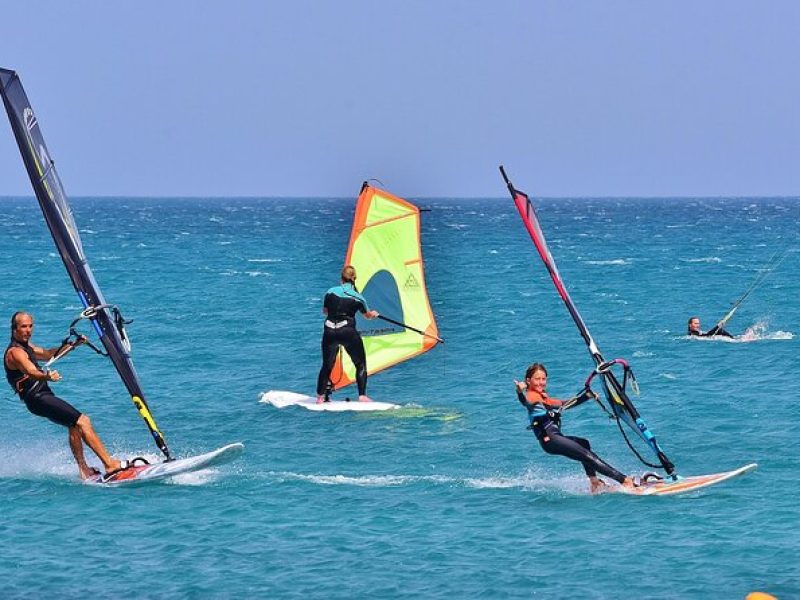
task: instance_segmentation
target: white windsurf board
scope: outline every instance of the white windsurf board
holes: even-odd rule
[[[392,403],[375,401],[369,402],[364,402],[344,400],[333,400],[317,404],[315,397],[289,391],[270,390],[261,394],[259,401],[280,408],[291,406],[298,406],[313,411],[341,412],[346,411],[380,411],[397,409],[401,406]]]
[[[207,453],[155,464],[139,464],[114,473],[107,477],[103,475],[96,475],[83,480],[88,484],[114,486],[158,480],[189,472],[211,467],[228,462],[236,458],[242,453],[244,446],[240,443],[233,443]]]

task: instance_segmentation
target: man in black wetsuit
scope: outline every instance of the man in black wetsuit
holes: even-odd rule
[[[707,337],[720,336],[732,338],[735,336],[728,332],[718,324],[707,332],[703,333],[701,329],[700,318],[693,316],[689,318],[687,325],[687,335],[692,336]]]
[[[62,378],[56,370],[43,371],[36,360],[48,360],[57,354],[63,347],[47,349],[36,346],[30,342],[34,325],[32,316],[24,312],[17,312],[11,318],[11,339],[4,354],[4,364],[7,380],[31,413],[68,428],[70,448],[78,465],[81,477],[85,478],[98,474],[97,470],[88,465],[84,457],[83,441],[87,444],[102,462],[107,472],[115,471],[121,467],[120,461],[109,455],[93,428],[88,416],[81,413],[68,403],[54,395],[47,382],[58,382]],[[86,339],[79,338],[78,345]]]
[[[324,402],[326,390],[339,348],[343,346],[354,363],[359,397],[359,401],[369,402],[370,398],[366,396],[367,371],[365,350],[362,338],[356,328],[355,314],[360,311],[368,320],[379,316],[378,311],[370,310],[365,298],[357,290],[355,286],[356,272],[354,267],[348,265],[343,268],[341,275],[341,284],[331,288],[326,292],[322,311],[326,317],[321,345],[322,355],[322,366],[319,373],[316,391],[318,404]]]

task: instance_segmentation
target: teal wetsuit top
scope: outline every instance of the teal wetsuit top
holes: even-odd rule
[[[517,395],[519,401],[527,410],[530,423],[533,425],[534,419],[542,417],[549,416],[548,411],[541,402],[531,403],[527,398],[525,393],[518,390]]]
[[[370,311],[368,304],[363,295],[356,291],[352,283],[348,282],[332,287],[325,293],[323,305],[327,311],[327,319],[333,322],[348,320],[352,326],[355,324],[355,314],[360,311],[365,313]]]

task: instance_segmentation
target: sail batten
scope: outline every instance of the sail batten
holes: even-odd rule
[[[424,353],[437,345],[438,330],[427,294],[420,241],[420,211],[415,205],[388,192],[364,183],[358,199],[345,263],[356,267],[358,287],[371,307],[390,319],[379,322],[366,320],[357,315],[358,327],[364,340],[368,373],[373,374]],[[335,390],[355,382],[355,369],[346,353],[341,353],[330,377]],[[399,321],[426,333],[423,335],[400,326]]]
[[[84,252],[77,226],[54,163],[49,154],[36,117],[19,78],[14,71],[0,68],[0,93],[36,197],[59,254],[81,302],[85,309],[94,309],[90,318],[98,335],[135,405],[151,432],[157,445],[167,458],[171,458],[167,445],[150,412],[129,352],[123,325],[123,321],[116,308],[107,303],[96,281]]]

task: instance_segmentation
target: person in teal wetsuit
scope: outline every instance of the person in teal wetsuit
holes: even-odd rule
[[[561,411],[581,403],[593,397],[592,392],[588,391],[572,401],[559,400],[551,397],[546,393],[547,375],[546,367],[539,363],[534,363],[527,369],[524,382],[515,381],[518,400],[527,409],[530,422],[530,427],[544,451],[550,454],[559,455],[581,462],[589,480],[592,493],[601,492],[606,484],[597,477],[598,473],[610,478],[627,487],[635,486],[633,478],[625,475],[598,457],[592,450],[588,440],[575,436],[564,435],[561,431]]]
[[[325,293],[322,312],[326,315],[321,345],[322,357],[322,366],[319,372],[316,390],[318,404],[324,402],[329,380],[340,346],[343,346],[353,362],[356,370],[356,379],[358,390],[358,401],[367,402],[372,400],[366,395],[367,373],[366,356],[363,341],[356,327],[355,314],[360,311],[367,319],[373,319],[379,316],[378,312],[370,309],[364,296],[359,293],[355,285],[356,277],[355,268],[349,265],[344,267],[341,273],[341,284],[331,288]]]

